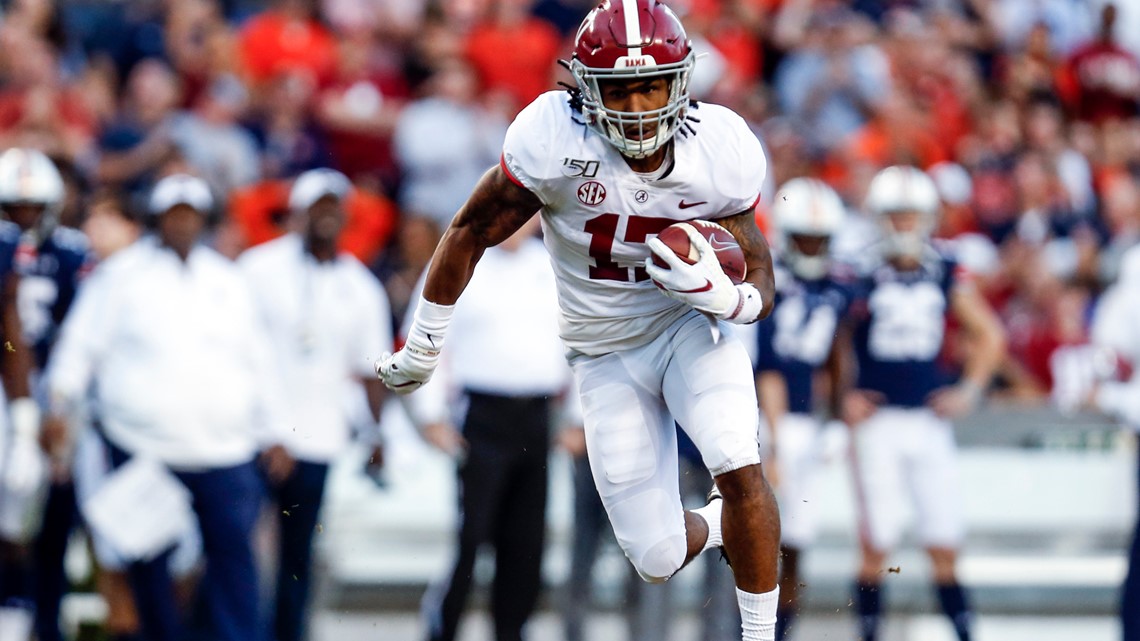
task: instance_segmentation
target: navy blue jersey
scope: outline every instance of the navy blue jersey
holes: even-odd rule
[[[0,221],[0,286],[4,283],[14,267],[14,259],[20,237],[20,232],[18,227],[14,224],[4,221]]]
[[[36,247],[24,241],[17,245],[14,260],[14,270],[19,274],[18,307],[25,340],[35,353],[37,367],[44,368],[63,320],[75,297],[79,282],[89,266],[90,258],[86,237],[75,229],[57,228]]]
[[[884,394],[887,405],[910,408],[924,406],[932,391],[951,382],[951,374],[938,362],[944,341],[950,290],[954,284],[956,261],[942,253],[931,251],[918,270],[901,271],[888,264],[879,264],[860,279],[854,339],[859,368],[858,387]]]
[[[776,281],[777,288],[774,311],[768,320],[761,323],[758,329],[758,342],[757,371],[778,371],[785,379],[788,392],[788,411],[795,413],[810,413],[813,405],[813,374],[826,360],[832,348],[840,319],[846,315],[853,297],[851,286],[832,277],[811,281],[802,280],[792,275],[790,271],[778,267]]]

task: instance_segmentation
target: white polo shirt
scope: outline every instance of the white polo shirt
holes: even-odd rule
[[[568,390],[571,383],[571,373],[565,357],[566,350],[559,336],[559,310],[555,278],[549,255],[541,240],[529,239],[513,252],[494,247],[487,249],[475,269],[470,281],[456,305],[442,352],[440,368],[427,386],[407,398],[415,420],[422,423],[447,419],[450,414],[449,397],[463,390],[506,396],[557,396]],[[405,327],[411,324],[414,307],[405,319]],[[417,291],[421,291],[424,279],[422,275]]]
[[[196,469],[231,466],[251,460],[259,446],[275,442],[274,433],[282,429],[279,404],[280,392],[268,363],[268,347],[243,276],[235,265],[209,248],[195,247],[185,263],[153,238],[144,238],[101,264],[81,287],[77,301],[64,324],[47,377],[51,399],[80,404],[94,386],[95,413],[110,441],[132,454],[151,456],[175,469]]]
[[[1099,302],[1092,322],[1091,335],[1093,343],[1108,348],[1131,367],[1131,377],[1124,381],[1106,381],[1101,383],[1095,400],[1097,405],[1102,411],[1112,414],[1135,429],[1140,430],[1140,245],[1127,251],[1122,260],[1119,280],[1103,294]]]
[[[383,351],[391,351],[393,343],[388,299],[377,279],[352,255],[341,254],[333,261],[319,262],[304,248],[301,236],[292,234],[247,250],[238,261],[250,284],[258,312],[268,332],[273,366],[283,381],[289,426],[282,441],[295,457],[316,462],[328,462],[343,452],[351,437],[350,409],[353,398],[358,398],[361,379],[375,378],[373,364]]]

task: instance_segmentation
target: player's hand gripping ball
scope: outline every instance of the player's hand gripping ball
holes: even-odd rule
[[[702,220],[694,220],[670,225],[656,237],[670,249],[685,263],[691,265],[696,263],[701,259],[698,249],[691,241],[685,227],[691,226],[708,241],[723,271],[734,285],[743,283],[746,272],[746,263],[744,254],[737,241],[727,229],[718,224]],[[668,269],[669,265],[659,255],[653,254],[652,259],[656,266]]]
[[[672,225],[646,243],[652,255],[644,262],[647,273],[664,294],[716,318],[734,322],[753,295],[741,290],[746,270],[744,255],[737,242],[728,231],[716,224],[702,221],[692,221]]]

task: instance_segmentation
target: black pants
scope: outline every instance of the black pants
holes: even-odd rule
[[[312,541],[322,501],[329,465],[324,463],[298,461],[292,474],[279,485],[270,485],[269,493],[274,502],[279,528],[278,566],[271,636],[276,641],[300,641],[304,638],[308,615],[312,559]]]
[[[252,460],[235,466],[211,468],[202,471],[173,473],[192,495],[192,505],[202,537],[206,568],[198,590],[199,604],[209,631],[217,641],[248,641],[259,639],[258,580],[252,544],[253,530],[265,489]],[[128,574],[141,625],[141,638],[147,641],[181,641],[186,638],[186,622],[177,601],[169,571],[171,549],[152,559],[129,563]],[[106,438],[113,468],[122,467],[131,456]]]
[[[62,641],[63,637],[59,625],[60,606],[63,597],[69,586],[65,575],[64,560],[70,535],[76,523],[77,510],[74,484],[68,482],[50,485],[41,531],[34,544],[36,571],[35,575],[36,633],[40,641]]]
[[[1140,641],[1140,516],[1138,516],[1131,548],[1128,572],[1123,587],[1121,614],[1123,637],[1123,641]],[[1138,484],[1140,484],[1140,466],[1138,466]]]
[[[522,641],[522,627],[533,612],[541,586],[541,565],[544,542],[547,487],[547,458],[549,447],[550,404],[546,397],[516,398],[470,393],[470,404],[462,430],[470,446],[465,461],[458,471],[460,520],[455,564],[442,583],[425,595],[423,607],[428,623],[430,641],[453,641],[469,594],[477,552],[483,544],[490,543],[495,551],[495,572],[491,597],[491,609],[496,641]]]

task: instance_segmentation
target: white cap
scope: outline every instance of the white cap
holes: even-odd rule
[[[210,189],[206,182],[199,178],[185,174],[174,174],[160,180],[155,186],[151,194],[149,205],[149,210],[152,215],[163,214],[178,205],[187,205],[202,213],[207,213],[212,209],[214,202]]]
[[[339,199],[345,198],[351,190],[351,183],[345,175],[338,171],[326,168],[320,168],[307,171],[303,173],[295,179],[289,197],[289,210],[296,212],[305,211],[322,198],[331,195]]]

